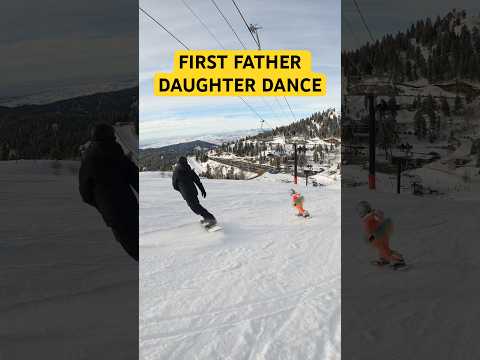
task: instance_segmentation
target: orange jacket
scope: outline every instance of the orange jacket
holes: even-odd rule
[[[390,261],[398,261],[402,259],[401,255],[399,255],[391,251],[389,244],[389,238],[393,231],[393,224],[390,219],[384,219],[384,215],[381,211],[375,210],[368,214],[362,219],[363,221],[364,229],[370,242],[378,250],[380,258]]]
[[[304,200],[303,196],[299,193],[294,193],[292,196],[292,200],[293,206],[295,206],[302,205]]]
[[[384,220],[383,213],[379,211],[375,210],[364,216],[362,220],[363,222],[364,229],[368,237],[370,237],[375,234],[380,225],[383,221]]]

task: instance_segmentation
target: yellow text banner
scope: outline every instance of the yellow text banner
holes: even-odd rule
[[[159,72],[154,75],[154,92],[156,96],[326,96],[326,76],[321,73],[316,73],[311,70],[311,55],[309,51],[302,50],[189,50],[187,51],[176,51],[174,58],[174,71],[170,73]]]

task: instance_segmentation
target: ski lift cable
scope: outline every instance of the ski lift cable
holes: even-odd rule
[[[279,121],[281,120],[277,113],[272,106],[268,101],[266,101],[265,97],[261,97],[262,101],[267,105],[272,113]]]
[[[152,20],[152,21],[158,25],[187,50],[191,50],[186,44],[177,37],[163,25],[157,20],[149,13],[141,7],[139,5],[139,10]],[[247,107],[254,113],[258,116],[260,120],[264,120],[263,119],[258,113],[251,105],[246,102],[246,100],[239,96],[238,96]]]
[[[284,107],[278,99],[278,97],[274,97],[274,99],[276,102],[282,113],[285,118],[289,117],[288,116],[288,115],[284,109]]]
[[[230,22],[219,7],[215,1],[216,0],[211,0],[213,4],[229,27],[232,31],[237,39],[243,47],[244,50],[248,49],[240,38]],[[234,0],[232,0],[233,3],[244,23],[246,25],[249,32],[252,36],[254,41],[258,48],[260,45],[256,40],[252,33],[244,16],[237,4]],[[265,103],[272,109],[271,105],[267,102],[263,96],[262,99],[264,103]],[[276,114],[272,111],[272,113]]]
[[[237,96],[256,116],[260,119],[260,124],[264,123],[265,122],[270,125],[273,131],[273,126],[260,115],[257,110],[254,109],[243,97],[239,96]]]
[[[361,42],[354,31],[352,26],[350,23],[342,13],[342,24],[345,24],[347,28],[358,43],[360,44]],[[357,64],[352,61],[349,60],[350,64],[354,66],[359,74],[363,73],[362,72],[358,66]],[[367,60],[373,68],[373,65],[367,57]]]
[[[369,36],[372,41],[372,44],[375,43],[375,40],[363,14],[357,1],[356,0],[352,0],[358,13],[365,28]],[[345,22],[347,26],[354,36],[354,37],[358,39],[353,29],[345,17],[342,14],[342,22]],[[373,64],[373,58],[371,61],[367,56],[367,61],[372,67],[372,71],[375,67]],[[359,71],[359,74],[361,74],[361,71]],[[375,54],[372,56],[375,57]],[[357,66],[357,70],[359,70],[358,68]]]
[[[237,39],[241,44],[244,50],[246,50],[247,49],[243,41],[242,41],[237,33],[228,19],[224,14],[217,4],[215,0],[211,0],[211,1],[217,10],[224,20],[236,37]]]
[[[287,105],[294,120],[296,123],[296,118],[288,101],[286,97],[285,96],[283,97]]]
[[[183,42],[170,31],[163,25],[159,22],[152,16],[140,6],[139,5],[139,10],[141,11],[148,17],[165,31],[173,38],[182,45],[185,49],[190,50],[190,48]]]
[[[280,122],[280,119],[269,102],[267,102],[264,96],[258,98],[260,100],[264,103],[263,108],[267,107],[268,109],[262,111],[269,113],[271,123],[267,121],[267,122],[273,130],[274,128],[278,128],[279,126],[276,121],[273,120],[272,113]],[[262,106],[260,103],[259,106]]]
[[[360,8],[357,1],[356,0],[352,0],[360,17],[362,22],[372,41],[372,43],[375,43],[375,40],[366,21]]]
[[[241,40],[231,24],[218,6],[214,0],[211,0],[227,24],[235,35],[237,39],[243,47],[245,51],[247,49],[245,45]],[[255,38],[243,14],[237,4],[234,0],[232,0],[233,3],[243,21],[246,26],[254,41],[258,48],[260,48],[260,45]],[[271,106],[263,96],[262,98],[263,102],[269,107],[274,115],[275,115],[274,111],[271,110],[273,109]],[[274,122],[273,120],[272,118],[272,122]]]
[[[232,1],[241,17],[243,21],[243,22],[252,36],[253,40],[257,46],[259,49],[260,47],[260,45],[255,38],[255,37],[252,32],[252,31],[248,25],[247,21],[243,15],[235,0],[232,0]],[[296,121],[295,116],[293,113],[292,109],[286,97],[284,96],[285,101],[287,104],[289,109],[292,114],[294,121]],[[269,108],[270,107],[270,103],[269,105],[266,100],[262,97],[263,101],[268,104]]]
[[[190,12],[200,23],[214,40],[215,40],[220,47],[225,50],[226,48],[209,28],[206,24],[192,8],[192,7],[187,4],[186,0],[181,0],[184,5]]]
[[[260,48],[260,44],[259,43],[255,37],[250,26],[248,24],[245,18],[235,0],[232,0],[233,3],[238,12],[242,19],[249,32],[258,48]]]
[[[273,129],[273,128],[270,123],[263,118],[250,104],[248,104],[244,98],[240,96],[237,97],[244,102],[246,106],[250,108],[250,110],[256,114],[259,118],[261,122],[261,124],[265,122]]]
[[[341,18],[342,16],[342,25],[345,24],[348,29],[351,33],[353,37],[354,37],[358,44],[360,44],[362,43],[357,35],[358,34],[353,31],[353,26],[343,13],[342,12]]]
[[[358,38],[357,34],[353,29],[353,27],[346,17],[342,14],[342,24],[345,24],[347,29],[349,30],[352,35],[360,45],[361,42],[359,38]],[[352,61],[347,58],[350,64],[354,66],[360,76],[361,76],[362,72],[358,65]],[[375,67],[373,63],[373,59],[371,60],[367,55],[366,60],[373,70]]]
[[[213,33],[206,24],[206,23],[202,21],[199,15],[187,4],[185,0],[181,0],[185,6],[192,14],[202,25],[216,42],[224,49],[226,48],[223,45]],[[261,119],[261,126],[263,129],[263,124],[264,120]],[[249,109],[253,110],[253,107],[248,104]],[[246,100],[242,99],[242,101],[246,104],[247,104]],[[258,117],[258,112],[254,111],[257,115]],[[242,42],[241,43],[243,46]]]
[[[238,6],[234,0],[232,0],[244,23],[252,36],[252,37],[258,48],[260,48],[260,45],[255,38],[246,20]],[[285,102],[286,102],[295,121],[296,121],[293,112],[289,103],[285,96],[284,95]],[[264,99],[263,99],[266,104],[268,102]],[[270,106],[269,103],[268,105]]]
[[[202,21],[199,15],[187,4],[185,0],[182,0],[182,2],[185,6],[192,14],[202,25],[215,41],[224,49],[226,48],[223,45],[213,33],[209,28],[204,21]],[[230,27],[232,31],[236,34],[235,30],[233,28],[228,20],[225,16],[222,16],[227,23]],[[263,101],[272,109],[272,108],[266,101],[262,96]],[[220,9],[216,6],[218,11],[223,15],[223,14]],[[239,40],[241,45],[245,47],[241,40],[237,38]],[[263,121],[265,120],[261,120],[261,127],[263,127]],[[216,5],[215,1],[213,5]],[[249,108],[253,108],[250,105]],[[276,114],[272,110],[272,113]],[[246,103],[246,101],[243,102]],[[242,17],[244,20],[243,16]]]

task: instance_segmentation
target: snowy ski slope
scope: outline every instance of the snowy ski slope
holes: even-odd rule
[[[349,360],[380,359],[388,358],[393,360],[414,359],[477,359],[480,353],[478,334],[480,330],[480,293],[477,288],[480,275],[479,255],[480,250],[478,212],[480,205],[480,186],[473,182],[467,192],[453,192],[440,197],[420,197],[404,193],[399,196],[385,186],[376,191],[367,191],[366,186],[342,189],[342,256],[343,260],[342,273],[342,285],[343,317],[349,330],[342,333],[342,341],[348,345],[341,354]],[[410,271],[398,272],[374,267],[368,262],[377,255],[363,240],[362,226],[354,207],[361,200],[368,200],[374,208],[380,209],[394,221],[395,231],[390,243],[392,248],[402,253],[411,267]],[[461,180],[457,177],[436,173],[443,184]],[[357,348],[363,349],[361,354],[353,352]],[[368,176],[364,170],[363,179]]]
[[[28,161],[28,160],[0,162],[0,216],[1,220],[0,237],[0,359],[109,359],[128,360],[137,356],[137,328],[125,329],[125,323],[137,324],[138,299],[131,295],[137,293],[137,263],[130,258],[116,241],[96,210],[82,202],[78,190],[77,174],[79,163],[74,161],[62,161],[59,168],[52,168],[53,162],[48,160]]]
[[[198,224],[199,218],[188,209],[180,194],[172,190],[170,178],[161,177],[161,173],[141,173],[140,178],[140,358],[145,360],[162,359],[268,359],[277,360],[340,359],[340,184],[317,188],[297,186],[306,198],[305,206],[314,217],[306,220],[295,216],[290,204],[289,189],[293,186],[280,177],[276,182],[273,176],[248,181],[218,180],[203,180],[207,191],[207,198],[201,202],[217,216],[220,223],[224,228],[224,232],[208,233]]]

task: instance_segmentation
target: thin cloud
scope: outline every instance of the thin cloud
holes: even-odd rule
[[[288,98],[297,120],[325,107],[340,107],[340,2],[336,0],[316,1],[303,0],[292,2],[288,0],[243,0],[240,4],[248,22],[261,25],[260,37],[264,49],[309,49],[313,54],[313,70],[326,73],[328,85],[326,97],[297,98]],[[182,47],[149,19],[140,14],[140,88],[141,104],[140,113],[141,145],[147,137],[150,143],[153,136],[161,137],[166,135],[161,130],[162,126],[169,125],[168,136],[182,136],[193,129],[201,133],[254,128],[259,126],[259,119],[241,102],[235,98],[190,98],[186,97],[174,99],[153,97],[153,82],[147,79],[155,71],[171,71],[173,63],[173,52]],[[143,0],[140,5],[189,46],[194,49],[219,49],[218,44],[179,0],[165,0],[161,2],[153,0]],[[201,18],[211,31],[225,47],[237,49],[242,47],[217,12],[209,0],[196,1],[185,0]],[[292,116],[281,97],[281,108],[273,98],[267,99],[269,106],[257,98],[246,99],[273,127],[292,122]],[[244,43],[251,49],[255,49],[255,44],[238,14],[230,1],[222,0],[217,2],[236,30]],[[148,121],[149,127],[142,127]],[[189,109],[187,117],[185,108]],[[269,108],[274,107],[275,113]]]

